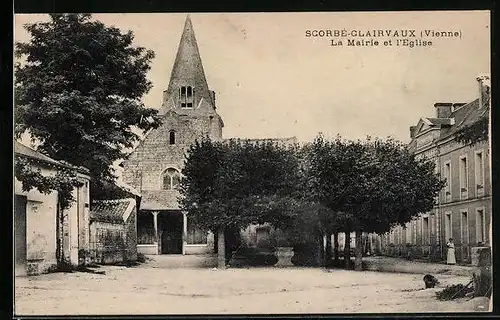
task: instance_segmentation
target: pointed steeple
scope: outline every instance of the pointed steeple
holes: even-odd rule
[[[195,35],[189,13],[186,18],[175,61],[172,70],[168,87],[166,91],[164,91],[162,107],[159,113],[164,114],[169,110],[173,109],[181,113],[189,113],[194,110],[211,112],[215,109],[212,92],[209,89],[206,79]]]

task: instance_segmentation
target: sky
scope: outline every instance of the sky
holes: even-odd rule
[[[295,136],[300,141],[310,141],[320,132],[329,137],[339,135],[349,139],[390,136],[403,141],[409,141],[409,127],[416,124],[421,117],[435,117],[434,102],[468,102],[477,98],[479,88],[475,78],[480,74],[490,73],[490,23],[488,11],[464,11],[416,12],[337,12],[305,13],[191,13],[191,18],[209,87],[216,92],[217,109],[225,124],[223,134],[225,138],[274,138]],[[113,25],[125,31],[132,30],[135,36],[134,44],[154,50],[155,56],[148,77],[154,86],[143,99],[148,107],[159,108],[162,104],[162,91],[166,90],[185,20],[186,14],[160,13],[114,14],[93,14],[94,18],[108,25]],[[347,38],[343,38],[343,46],[332,46],[330,42],[341,39],[336,37],[306,37],[306,30],[326,30],[391,30],[414,29],[418,35],[425,30],[460,32],[458,38],[428,38],[434,45],[422,47],[384,46],[383,41],[390,38],[379,38],[379,47],[363,47],[347,46]],[[15,14],[14,29],[14,40],[24,42],[29,41],[29,36],[22,24],[48,20],[48,15]]]

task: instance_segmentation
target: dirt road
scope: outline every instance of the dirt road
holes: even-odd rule
[[[215,270],[209,269],[170,269],[152,268],[146,264],[134,268],[117,267],[101,267],[105,275],[86,273],[59,273],[15,279],[15,310],[17,315],[69,315],[166,314],[250,314],[262,313],[271,314],[296,313],[335,313],[450,312],[473,311],[462,301],[439,301],[434,298],[436,289],[418,290],[423,287],[422,274],[407,274],[335,270],[330,272],[319,269],[295,268],[288,269],[264,268]],[[440,275],[442,285],[468,282],[468,277]]]

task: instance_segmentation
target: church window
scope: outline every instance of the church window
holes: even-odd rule
[[[166,190],[172,190],[179,186],[180,180],[180,175],[178,171],[173,168],[169,168],[163,172],[163,189]]]
[[[194,88],[190,86],[182,86],[180,89],[180,102],[181,108],[193,108],[194,98]]]
[[[176,143],[175,130],[174,132],[173,130],[169,132],[169,143],[170,145],[174,145]]]

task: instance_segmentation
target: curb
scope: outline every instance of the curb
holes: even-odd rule
[[[398,273],[435,274],[443,274],[461,276],[472,276],[473,272],[473,268],[464,267],[458,268],[450,266],[444,265],[428,265],[424,263],[419,263],[411,264],[404,262],[398,265],[398,264],[380,261],[371,261],[365,260],[364,263],[367,271],[390,272]]]

